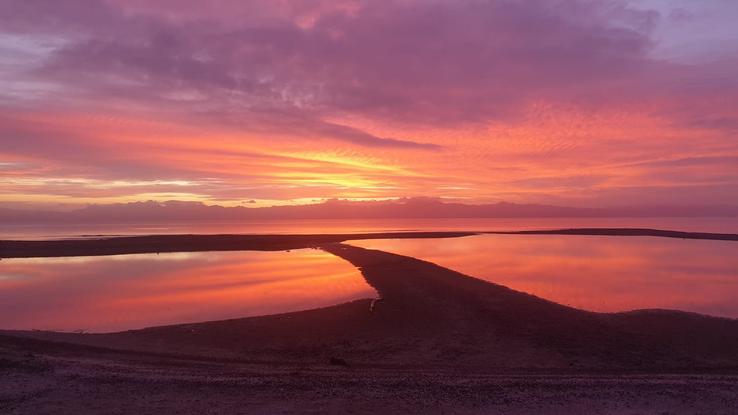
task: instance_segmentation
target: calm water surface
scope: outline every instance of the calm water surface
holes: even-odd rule
[[[708,241],[645,237],[528,235],[482,235],[460,238],[350,241],[352,245],[382,250],[423,259],[454,270],[557,302],[584,309],[607,312],[649,308],[675,309],[738,318],[738,242]]]
[[[63,224],[52,226],[0,225],[0,239],[51,239],[90,237],[105,235],[192,234],[216,234],[231,233],[254,234],[308,234],[331,233],[387,232],[398,231],[478,231],[570,228],[577,227],[640,227],[672,230],[726,233],[738,233],[738,218],[708,217],[704,218],[505,218],[431,219],[366,219],[298,220],[262,220],[231,222],[189,222],[185,223],[145,224],[69,225]]]
[[[288,252],[227,252],[181,253],[30,259],[3,259],[0,263],[0,329],[42,329],[63,331],[84,330],[96,332],[114,331],[151,326],[252,316],[310,309],[362,298],[372,298],[377,295],[352,265],[323,251],[305,249]]]

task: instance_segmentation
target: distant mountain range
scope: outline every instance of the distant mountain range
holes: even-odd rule
[[[264,207],[259,208],[211,206],[196,202],[139,202],[122,204],[94,205],[68,212],[0,209],[0,223],[12,224],[76,223],[176,222],[189,221],[220,221],[262,219],[350,219],[373,218],[524,218],[547,217],[679,217],[738,216],[738,206],[640,206],[609,208],[582,208],[532,204],[501,203],[477,205],[444,202],[438,199],[426,198],[406,198],[392,201],[360,201],[330,200],[323,203],[308,205]]]

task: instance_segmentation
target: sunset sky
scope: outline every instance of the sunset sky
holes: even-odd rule
[[[738,204],[738,1],[730,0],[163,0],[0,0],[0,206],[63,209],[95,203],[182,200],[229,206],[260,206],[314,202],[328,198],[384,198],[429,196],[470,203],[506,201],[580,206]]]

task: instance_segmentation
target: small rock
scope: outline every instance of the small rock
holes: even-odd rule
[[[329,362],[330,362],[331,365],[338,366],[348,367],[349,366],[347,362],[343,359],[335,357],[331,357]]]

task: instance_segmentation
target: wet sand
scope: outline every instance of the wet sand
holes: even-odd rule
[[[596,313],[574,309],[464,275],[422,260],[332,242],[316,245],[356,265],[381,297],[298,313],[161,327],[107,334],[82,334],[24,331],[0,331],[0,413],[78,413],[91,412],[138,413],[311,413],[379,412],[490,413],[660,413],[734,413],[738,405],[738,321],[668,310],[644,310],[625,313]],[[314,246],[315,240],[300,241]]]

